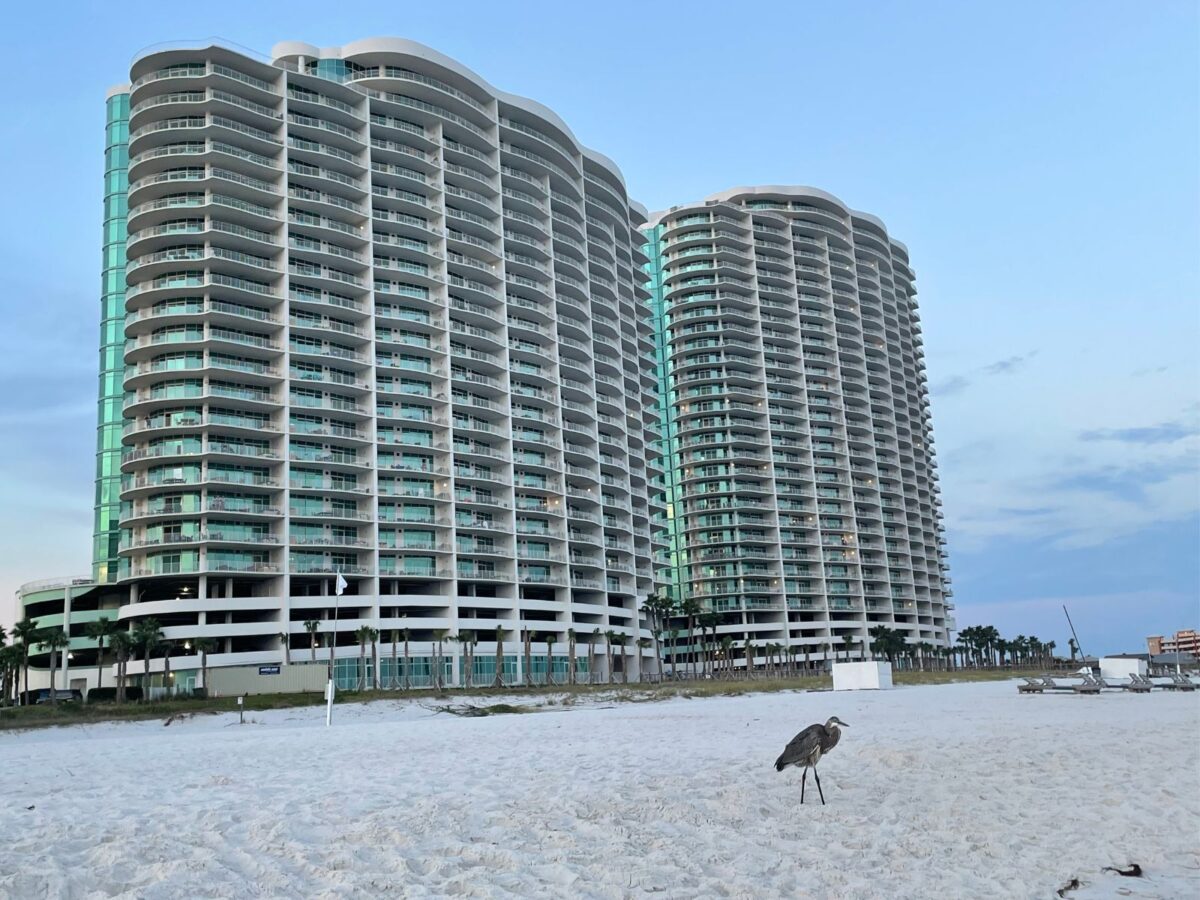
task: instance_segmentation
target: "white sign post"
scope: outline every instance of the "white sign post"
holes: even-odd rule
[[[335,585],[335,614],[333,631],[331,635],[329,676],[327,681],[326,694],[327,709],[326,714],[326,727],[331,726],[332,711],[335,692],[334,676],[338,613],[340,598],[348,584],[339,571]]]

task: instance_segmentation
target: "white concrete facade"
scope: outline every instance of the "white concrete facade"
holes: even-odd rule
[[[583,635],[613,632],[637,655],[640,601],[653,590],[650,484],[659,472],[653,420],[654,388],[638,226],[645,220],[610,160],[581,146],[561,119],[539,104],[498,91],[456,62],[408,40],[373,39],[334,49],[282,43],[269,63],[219,46],[157,50],[134,62],[130,91],[125,416],[120,583],[129,588],[119,619],[158,618],[168,639],[215,638],[210,665],[245,665],[308,657],[308,619],[338,633],[339,655],[356,656],[356,629],[409,630],[418,652],[429,654],[437,632],[471,632],[490,643],[499,627],[509,655],[520,657],[522,632],[554,636],[557,657],[566,653],[569,629]],[[337,572],[350,584],[340,602],[332,595]]]
[[[954,627],[914,277],[904,245],[890,237],[880,219],[850,209],[835,197],[812,187],[768,186],[738,188],[652,215],[648,225],[663,313],[659,324],[667,379],[664,405],[676,479],[672,516],[658,523],[664,540],[673,543],[674,558],[662,557],[660,580],[676,583],[681,598],[721,617],[716,636],[792,652],[816,661],[849,654],[845,638],[860,655],[875,624],[899,630],[909,642],[945,645]]]

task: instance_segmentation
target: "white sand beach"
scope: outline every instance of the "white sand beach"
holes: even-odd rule
[[[1050,898],[1074,876],[1083,886],[1067,897],[1200,897],[1200,695],[1019,696],[1012,682],[905,688],[869,694],[793,693],[647,703],[589,704],[522,715],[459,718],[400,701],[338,707],[330,730],[318,708],[254,713],[239,727],[236,715],[202,716],[181,721],[93,725],[0,735],[0,896],[16,898],[583,897]],[[820,768],[827,806],[821,807],[810,776],[805,806],[799,806],[800,771],[775,772],[771,763],[796,731],[832,714],[851,725]],[[1139,862],[1147,877],[1129,880],[1100,870]]]

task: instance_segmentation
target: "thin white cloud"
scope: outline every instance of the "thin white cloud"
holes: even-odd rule
[[[1186,521],[1200,513],[1200,422],[1187,384],[1150,394],[1126,378],[1086,383],[1075,377],[1046,378],[1042,370],[1056,361],[1049,360],[1036,372],[1020,372],[1013,378],[983,380],[969,396],[940,400],[954,412],[935,417],[952,560],[955,547],[976,551],[997,540],[1048,541],[1054,546],[1072,548],[1101,545],[1156,525]]]

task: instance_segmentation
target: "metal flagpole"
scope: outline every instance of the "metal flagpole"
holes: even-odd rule
[[[340,597],[347,586],[347,583],[339,570],[335,584],[335,616],[333,622],[333,628],[330,645],[330,657],[329,670],[326,691],[327,708],[326,723],[328,728],[331,724],[332,710],[335,692],[334,672],[335,668],[335,655],[338,615],[340,603]]]

